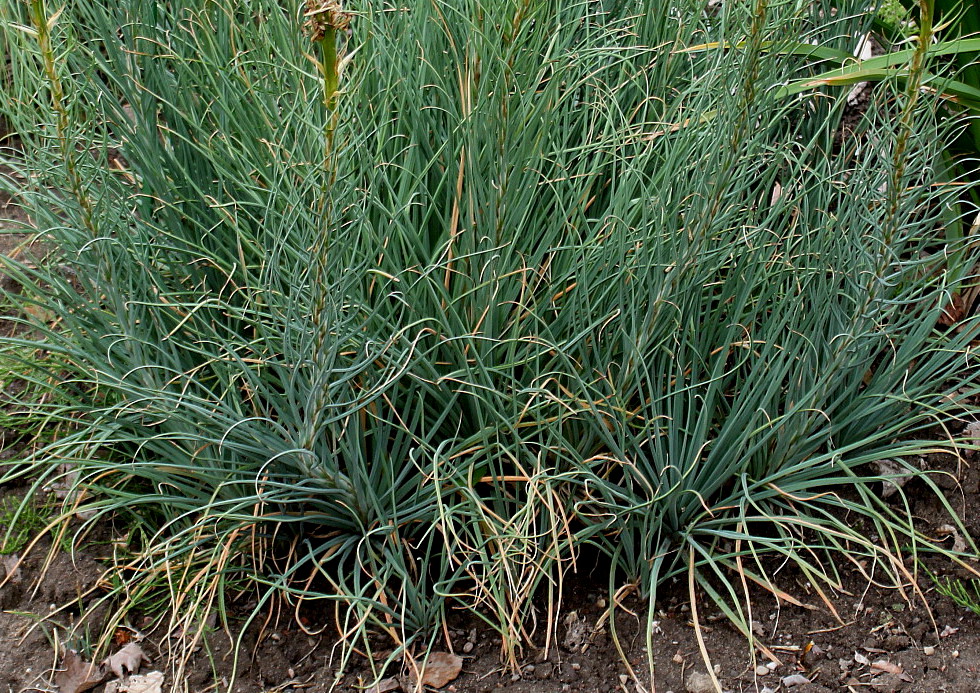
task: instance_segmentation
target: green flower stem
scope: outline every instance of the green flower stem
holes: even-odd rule
[[[322,36],[315,41],[320,50],[321,58],[319,65],[323,81],[323,101],[326,112],[324,131],[324,172],[319,214],[322,225],[312,248],[313,272],[313,292],[312,319],[315,330],[313,363],[315,369],[314,378],[315,398],[308,411],[303,447],[312,452],[320,433],[322,413],[325,409],[328,385],[326,356],[330,325],[326,315],[328,288],[328,278],[327,274],[329,242],[333,225],[333,210],[331,190],[336,178],[336,167],[334,141],[338,121],[337,96],[339,81],[337,39],[337,28],[328,26],[323,29]]]
[[[906,83],[906,103],[899,120],[899,131],[893,157],[893,175],[890,187],[890,204],[892,212],[891,218],[897,221],[897,207],[900,199],[906,160],[905,156],[909,139],[913,130],[912,122],[921,89],[926,55],[933,39],[934,0],[919,0],[920,17],[918,39],[910,62],[908,79]],[[897,232],[897,226],[892,232]]]
[[[52,105],[56,115],[56,138],[68,175],[68,183],[72,194],[79,202],[85,227],[94,236],[98,235],[94,217],[93,208],[78,170],[76,152],[69,140],[70,114],[65,99],[65,93],[57,68],[55,50],[52,42],[51,31],[56,24],[61,10],[48,17],[45,0],[30,0],[30,16],[34,27],[43,65],[44,73],[48,81]]]
[[[324,165],[327,175],[326,181],[328,186],[332,184],[336,174],[336,170],[333,159],[333,145],[337,122],[337,113],[336,109],[339,81],[337,41],[337,29],[330,27],[325,30],[324,36],[318,42],[322,56],[321,69],[323,80],[323,99],[327,114],[324,137],[325,141],[325,148]]]

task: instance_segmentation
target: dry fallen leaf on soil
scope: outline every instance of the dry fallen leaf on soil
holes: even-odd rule
[[[105,689],[105,693],[162,693],[162,687],[165,676],[162,672],[157,671],[153,671],[143,675],[132,675],[128,679],[121,681],[114,681],[107,684]]]
[[[953,543],[952,550],[956,552],[966,552],[968,549],[968,545],[957,529],[953,526],[949,524],[944,524],[937,529],[937,533],[943,536],[944,538],[953,537]]]
[[[952,327],[962,322],[967,315],[968,305],[964,296],[960,291],[955,291],[949,299],[938,319],[938,324],[944,327]]]
[[[865,656],[859,652],[855,652],[853,658],[856,663],[866,666],[870,665],[870,660]]]
[[[871,668],[875,670],[898,675],[903,674],[903,667],[899,664],[894,664],[887,660],[878,660],[871,664]]]
[[[571,611],[565,617],[563,623],[567,629],[565,637],[562,643],[565,648],[573,652],[584,652],[591,640],[592,630],[586,618],[581,616],[575,611]]]
[[[788,676],[783,677],[780,682],[783,687],[788,688],[805,685],[811,683],[808,678],[800,674],[793,674]]]
[[[103,666],[98,666],[93,663],[87,662],[76,652],[72,650],[67,650],[62,660],[60,669],[55,674],[54,681],[61,693],[83,693],[95,688],[104,682],[108,676]]]
[[[441,688],[456,678],[461,672],[463,660],[459,655],[442,652],[434,652],[428,658],[425,663],[421,678],[422,685]]]
[[[12,584],[18,583],[22,580],[22,576],[20,568],[20,559],[17,553],[4,556],[0,560],[3,570],[3,575],[0,575],[0,578],[4,578]]]
[[[45,485],[42,489],[45,493],[50,493],[60,500],[68,500],[76,505],[79,498],[79,490],[76,485],[79,477],[79,472],[72,463],[60,463],[57,468],[58,475],[54,481]],[[87,510],[76,510],[75,515],[78,519],[87,520],[94,516],[95,510],[89,509]]]
[[[132,674],[138,672],[141,665],[150,661],[138,644],[134,642],[130,642],[117,652],[103,661],[102,667],[109,670],[119,678],[123,678],[128,674]]]
[[[939,636],[941,638],[946,638],[958,632],[959,628],[955,628],[948,625],[946,625],[940,633]]]
[[[366,689],[365,693],[392,693],[390,692],[401,690],[402,686],[400,682],[397,678],[391,677],[382,680],[370,688]]]
[[[113,644],[119,647],[127,644],[133,639],[134,631],[124,627],[118,627],[113,636]]]
[[[966,442],[972,445],[980,447],[980,422],[971,422],[964,430],[964,437],[966,438]],[[970,457],[974,457],[976,454],[976,450],[969,450],[968,453]]]
[[[130,677],[128,686],[126,688],[127,693],[161,693],[164,676],[163,672],[154,671],[144,675],[135,675]]]
[[[902,487],[906,484],[911,477],[908,468],[903,465],[899,462],[889,459],[875,461],[872,465],[877,469],[878,476],[889,477],[882,480],[883,486],[882,497],[887,498],[895,494]]]
[[[22,306],[23,311],[29,316],[42,323],[51,324],[55,322],[57,318],[56,314],[54,312],[36,304],[27,304]]]

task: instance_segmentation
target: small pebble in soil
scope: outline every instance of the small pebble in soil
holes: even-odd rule
[[[475,644],[471,641],[467,641],[462,647],[463,653],[468,654],[472,652],[475,646]]]
[[[687,677],[685,683],[686,689],[688,693],[715,693],[716,689],[712,678],[706,673],[697,671],[693,671]]]
[[[923,649],[923,654],[927,656],[931,656],[935,654],[935,647],[931,646],[925,646]]]
[[[771,673],[768,667],[764,665],[759,665],[755,668],[755,672],[757,676],[766,676]]]

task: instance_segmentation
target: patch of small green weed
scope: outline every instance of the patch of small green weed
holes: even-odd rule
[[[53,513],[52,505],[46,500],[37,499],[26,502],[14,497],[6,497],[0,503],[0,555],[9,555],[20,551],[45,527]]]
[[[50,403],[52,384],[58,381],[58,369],[52,367],[50,354],[29,344],[10,343],[0,353],[0,428],[8,432],[14,438],[20,440],[33,440],[37,442],[50,442],[54,436],[54,427],[49,425],[50,418],[43,406]]]
[[[938,593],[950,599],[959,606],[966,608],[975,614],[980,615],[980,579],[972,579],[966,580],[945,576],[941,578],[927,570],[926,574],[935,585]]]

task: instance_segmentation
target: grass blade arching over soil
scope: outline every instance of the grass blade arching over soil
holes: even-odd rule
[[[898,583],[909,579],[897,554],[927,547],[902,504],[872,494],[867,463],[935,448],[927,429],[965,407],[976,325],[937,326],[950,295],[972,277],[970,246],[942,229],[962,186],[938,185],[937,162],[956,125],[936,117],[935,97],[917,88],[924,50],[901,83],[880,82],[856,131],[841,138],[845,100],[834,92],[787,95],[779,86],[807,76],[811,60],[788,49],[808,40],[842,52],[867,20],[854,6],[725,3],[716,14],[684,1],[651,13],[642,2],[500,1],[426,2],[401,10],[379,2],[351,3],[331,47],[312,43],[302,30],[304,9],[261,0],[243,6],[220,0],[192,9],[152,0],[51,8],[34,0],[28,14],[4,19],[14,79],[6,114],[26,143],[20,167],[32,186],[19,192],[56,259],[40,267],[7,263],[41,306],[40,343],[63,364],[64,374],[37,413],[71,425],[33,458],[30,472],[40,486],[69,473],[92,523],[113,517],[141,528],[130,573],[172,587],[181,619],[218,607],[232,585],[301,606],[321,599],[337,605],[345,635],[379,627],[405,648],[426,642],[452,604],[473,605],[502,635],[510,657],[530,638],[532,595],[560,597],[562,576],[586,542],[609,554],[615,575],[654,598],[659,582],[684,572],[744,626],[740,577],[769,582],[760,552],[788,557],[817,584],[835,585],[835,555],[874,559]]]

